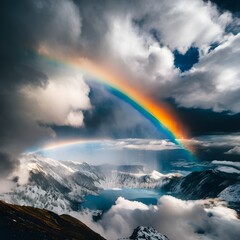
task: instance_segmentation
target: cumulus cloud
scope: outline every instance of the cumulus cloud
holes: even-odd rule
[[[82,19],[82,28],[81,43],[82,51],[89,56],[99,57],[102,61],[107,62],[116,66],[121,66],[125,72],[133,73],[133,77],[142,80],[142,85],[145,81],[154,80],[163,81],[170,80],[179,72],[174,66],[174,60],[173,51],[177,49],[184,54],[192,45],[201,49],[209,48],[213,42],[220,42],[225,34],[225,29],[232,21],[232,15],[227,11],[220,13],[215,5],[201,0],[160,1],[151,0],[147,3],[144,1],[122,1],[120,3],[105,1],[100,5],[96,1],[84,2],[80,1],[77,3],[81,9]],[[106,59],[106,52],[109,53]]]
[[[122,1],[121,4],[111,3],[107,1],[101,6],[97,7],[95,1],[90,3],[96,7],[90,10],[90,5],[80,5],[83,16],[83,28],[82,37],[85,48],[90,49],[97,45],[95,41],[86,41],[89,36],[94,36],[98,44],[96,53],[105,61],[120,68],[122,72],[130,74],[131,78],[136,80],[135,84],[141,81],[142,89],[149,90],[151,94],[161,99],[172,96],[180,106],[209,109],[220,112],[225,110],[234,113],[239,112],[238,95],[238,83],[239,73],[237,64],[239,59],[238,49],[239,43],[239,36],[226,32],[226,27],[233,29],[232,25],[236,25],[236,18],[228,11],[220,11],[213,3],[200,0],[192,1],[188,0],[170,1],[151,1],[147,3],[145,1],[131,2]],[[174,51],[177,50],[183,54],[191,47],[198,47],[200,54],[200,60],[193,68],[183,74],[174,65]],[[92,22],[85,19],[89,17],[85,13],[94,15]],[[213,43],[219,45],[215,50],[209,51]],[[108,54],[107,60],[105,54],[106,50]]]
[[[195,239],[214,239],[218,240],[233,239],[237,240],[240,233],[240,222],[235,211],[225,206],[224,203],[211,199],[207,200],[185,201],[169,196],[164,196],[159,199],[158,205],[152,205],[148,206],[140,202],[127,200],[121,197],[118,198],[115,205],[110,210],[104,214],[102,219],[97,223],[93,223],[86,215],[80,216],[78,215],[79,218],[90,226],[108,239],[117,239],[120,237],[125,237],[131,235],[133,229],[140,225],[153,227],[158,231],[165,235],[170,239],[174,240]]]
[[[204,46],[208,46],[212,42],[220,40],[225,31],[225,27],[231,20],[231,15],[229,12],[219,13],[216,7],[209,2],[207,3],[200,0],[193,1],[187,0],[176,1],[172,0],[168,1],[167,0],[160,3],[156,1],[152,1],[151,4],[146,4],[145,7],[151,11],[146,17],[146,28],[149,30],[153,29],[156,30],[160,40],[160,42],[170,47],[172,50],[177,49],[184,54],[189,47],[194,46],[201,48]]]
[[[240,107],[239,90],[239,83],[240,73],[238,63],[240,59],[240,47],[240,34],[229,36],[227,40],[208,54],[201,57],[199,63],[195,64],[191,70],[182,75],[183,78],[175,90],[175,98],[180,104],[186,107],[197,107],[207,109],[211,108],[215,111],[220,112],[225,110],[234,113],[238,113],[240,110],[239,105]]]
[[[201,0],[181,0],[177,1],[171,0],[166,0],[160,1],[152,0],[147,2],[143,1],[121,1],[121,4],[114,2],[106,1],[100,6],[96,5],[96,1],[92,1],[88,4],[78,3],[82,8],[82,13],[85,19],[87,13],[92,16],[92,22],[83,19],[83,29],[85,21],[89,28],[83,30],[83,35],[90,36],[95,30],[97,38],[100,38],[100,32],[104,38],[109,37],[109,33],[119,37],[118,42],[113,37],[113,44],[118,43],[121,52],[129,49],[130,53],[136,54],[135,49],[141,50],[142,35],[146,34],[150,36],[154,36],[160,43],[171,48],[172,50],[177,49],[182,52],[184,52],[193,45],[197,47],[207,46],[216,41],[220,40],[225,32],[225,28],[232,20],[231,13],[226,11],[222,13],[218,11],[217,7],[209,2],[205,2]],[[105,44],[101,40],[99,44]],[[129,43],[126,47],[127,40],[129,40]],[[88,44],[96,43],[91,41]],[[137,38],[140,43],[136,43]],[[131,27],[135,24],[136,28]],[[94,8],[89,7],[94,5]],[[119,25],[122,21],[122,26]]]
[[[26,85],[22,87],[21,91],[28,101],[34,103],[34,107],[30,110],[34,113],[35,120],[45,124],[66,125],[78,127],[83,125],[83,114],[81,110],[85,110],[90,108],[91,106],[88,96],[90,90],[84,81],[83,76],[67,72],[61,72],[60,76],[55,75],[49,78],[47,86],[43,88]]]
[[[110,54],[112,54],[113,58],[121,61],[132,75],[136,79],[155,81],[159,80],[164,81],[170,80],[179,72],[174,66],[174,57],[172,53],[167,46],[161,47],[157,41],[152,38],[152,36],[140,30],[138,26],[133,23],[133,19],[128,16],[125,19],[113,17],[109,20],[110,23],[109,30],[106,36],[106,43],[109,47],[111,49]],[[142,83],[144,84],[144,80]]]

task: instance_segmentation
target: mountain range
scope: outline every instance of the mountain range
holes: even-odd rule
[[[37,154],[23,154],[20,160],[21,164],[24,165],[25,173],[28,177],[26,182],[21,184],[22,172],[16,173],[12,180],[14,183],[12,190],[6,193],[0,195],[0,199],[13,204],[30,206],[45,209],[59,213],[65,213],[79,210],[79,203],[84,201],[84,196],[91,194],[96,196],[102,189],[117,188],[150,188],[163,189],[166,193],[174,195],[182,199],[193,200],[200,199],[213,198],[217,197],[228,202],[230,206],[234,208],[238,211],[240,210],[240,201],[239,197],[240,189],[240,179],[239,174],[234,171],[230,171],[233,166],[221,166],[214,169],[193,172],[184,177],[178,173],[163,174],[157,171],[147,171],[144,166],[138,165],[105,165],[93,166],[84,162],[60,161],[44,157]]]
[[[77,211],[80,202],[84,201],[84,196],[89,194],[96,195],[103,189],[114,188],[159,188],[168,183],[173,179],[181,177],[179,174],[162,174],[156,171],[145,173],[142,166],[114,166],[112,165],[92,166],[84,162],[82,163],[68,161],[62,162],[35,154],[24,154],[20,160],[25,167],[25,171],[24,175],[29,175],[27,180],[23,185],[21,182],[21,176],[22,172],[18,173],[13,177],[14,185],[11,191],[0,195],[0,199],[1,199],[9,203],[30,206],[45,209],[59,213],[63,213],[71,211]]]
[[[238,164],[229,162],[215,162],[216,167],[202,171],[196,171],[184,176],[178,173],[163,174],[155,170],[150,170],[141,165],[103,165],[93,166],[85,162],[59,161],[36,154],[23,154],[20,160],[21,164],[19,172],[15,172],[11,179],[12,183],[12,190],[0,194],[0,212],[0,230],[5,239],[93,239],[104,239],[94,232],[78,220],[68,215],[71,211],[80,211],[80,205],[84,200],[86,195],[98,195],[103,189],[120,188],[134,188],[161,189],[167,194],[186,200],[192,200],[212,198],[219,198],[227,203],[229,207],[234,208],[239,214],[240,210],[240,179],[238,171]],[[132,239],[167,240],[168,238],[150,227],[138,226],[130,237],[123,239]]]

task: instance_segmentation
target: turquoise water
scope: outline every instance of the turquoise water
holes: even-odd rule
[[[80,207],[85,208],[87,208],[93,210],[99,210],[106,211],[111,208],[112,204],[113,206],[118,197],[123,197],[126,199],[133,201],[138,201],[143,203],[147,205],[156,205],[158,201],[159,198],[164,195],[164,191],[157,189],[133,189],[125,188],[123,189],[112,189],[104,190],[98,195],[87,195],[85,198],[85,202],[81,203]]]

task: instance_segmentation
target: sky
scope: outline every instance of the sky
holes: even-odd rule
[[[147,96],[160,106],[166,106],[166,112],[170,109],[176,123],[186,134],[187,143],[194,146],[195,154],[202,159],[213,160],[236,160],[240,153],[240,93],[240,70],[239,66],[240,54],[240,7],[237,1],[216,0],[212,1],[193,0],[106,1],[59,0],[57,5],[54,0],[26,1],[15,1],[10,0],[1,2],[0,17],[0,27],[1,31],[0,46],[0,177],[7,177],[19,164],[18,157],[20,153],[34,146],[61,139],[109,138],[114,139],[154,139],[159,138],[159,132],[149,119],[144,116],[130,104],[117,96],[99,81],[95,75],[89,75],[73,66],[72,62],[78,59],[93,63],[109,74],[113,73],[121,78],[125,84],[132,86],[143,96]]]

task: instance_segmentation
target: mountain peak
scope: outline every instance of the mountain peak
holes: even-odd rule
[[[126,240],[169,240],[166,236],[160,233],[152,227],[142,226],[137,226],[139,227],[135,228],[132,234],[129,238],[123,238]]]

